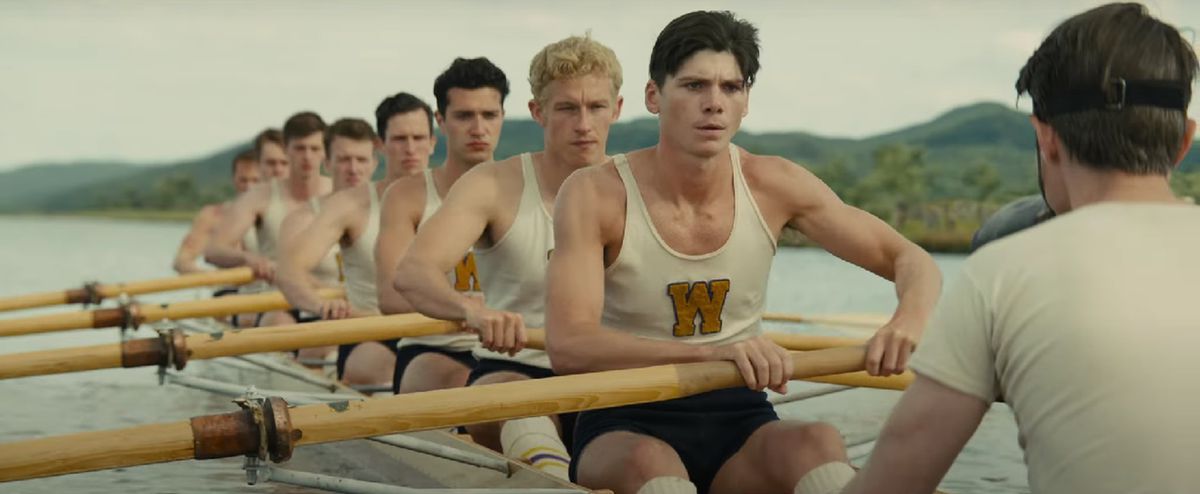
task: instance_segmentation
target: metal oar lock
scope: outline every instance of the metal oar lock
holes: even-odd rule
[[[212,459],[243,455],[247,481],[251,485],[268,480],[270,470],[266,460],[278,463],[291,459],[295,443],[302,435],[301,431],[293,428],[286,401],[278,397],[264,397],[251,388],[245,396],[234,401],[241,409],[231,413],[194,417],[190,421],[194,443],[195,459]]]
[[[122,328],[121,355],[121,365],[126,368],[156,365],[158,369],[159,384],[164,385],[166,378],[167,367],[172,367],[176,370],[182,370],[188,362],[187,336],[182,330],[176,327],[171,327],[166,321],[153,325],[158,338],[125,339],[125,328]]]

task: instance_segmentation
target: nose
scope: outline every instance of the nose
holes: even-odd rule
[[[484,120],[482,116],[476,116],[472,121],[469,131],[471,136],[478,137],[483,136],[485,132]]]
[[[720,114],[724,112],[724,98],[720,88],[715,85],[706,91],[701,101],[703,111],[707,114]]]

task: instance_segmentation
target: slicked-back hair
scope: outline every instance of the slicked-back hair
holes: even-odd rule
[[[467,59],[459,57],[442,73],[436,78],[433,90],[435,97],[438,112],[444,114],[449,104],[448,93],[451,88],[469,89],[476,89],[489,87],[495,89],[500,93],[502,106],[509,92],[509,82],[504,72],[485,57]]]
[[[396,115],[409,113],[421,109],[426,115],[428,120],[430,135],[433,135],[433,112],[429,105],[419,98],[407,92],[401,92],[386,98],[378,105],[375,112],[376,128],[380,137],[386,139],[388,121]]]
[[[757,28],[747,21],[738,18],[728,11],[695,11],[681,16],[671,21],[660,33],[654,45],[650,58],[649,71],[651,79],[661,88],[667,77],[674,74],[695,53],[705,50],[730,53],[736,58],[746,87],[752,86],[760,68],[759,57],[760,51]]]
[[[316,113],[309,111],[304,111],[296,114],[287,119],[283,127],[283,140],[285,147],[290,141],[307,137],[315,133],[324,133],[327,127],[323,119]]]
[[[1046,105],[1080,88],[1104,90],[1114,79],[1174,81],[1187,86],[1185,102],[1191,99],[1191,84],[1197,74],[1197,57],[1191,46],[1174,27],[1151,16],[1143,5],[1132,3],[1113,3],[1094,8],[1070,18],[1053,30],[1022,68],[1016,84],[1018,95],[1028,93],[1033,101],[1035,115],[1053,128],[1061,139],[1068,153],[1084,165],[1103,170],[1117,170],[1138,175],[1167,174],[1172,168],[1186,132],[1186,111],[1146,106],[1126,106],[1118,110],[1098,109],[1045,116]]]
[[[284,144],[283,134],[279,129],[273,128],[267,128],[255,136],[253,143],[254,160],[261,160],[264,147],[268,143],[273,143],[283,148]]]
[[[254,149],[247,149],[235,155],[231,162],[231,174],[236,174],[239,163],[247,163],[256,164],[258,160],[257,154]]]
[[[324,143],[326,151],[332,158],[332,142],[337,137],[341,137],[357,141],[361,141],[376,142],[377,136],[370,124],[363,119],[353,118],[343,118],[336,121],[325,130],[324,139]]]

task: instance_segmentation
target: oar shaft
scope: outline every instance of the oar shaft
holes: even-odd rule
[[[122,360],[121,344],[104,344],[89,346],[48,350],[16,354],[0,355],[0,379],[4,379],[74,372],[121,367]]]
[[[281,405],[264,414],[281,434],[267,439],[271,455],[288,456],[293,445],[315,444],[414,431],[667,400],[743,384],[740,374],[731,362],[705,362],[575,375],[402,395],[368,400],[301,406],[280,415]],[[0,444],[0,482],[192,458],[214,458],[258,452],[258,429],[247,425],[248,411],[194,418],[190,421],[136,427],[122,430],[103,431]],[[844,347],[793,355],[795,366],[794,379],[861,370],[866,351],[861,347]]]
[[[127,322],[135,325],[160,321],[208,317],[222,317],[235,314],[284,310],[291,307],[280,292],[268,292],[259,294],[230,296],[211,299],[186,301],[166,304],[138,304],[130,307],[130,318],[126,317],[125,308],[110,308],[0,320],[0,336],[13,336],[89,328],[119,327]],[[344,295],[341,288],[319,290],[318,294],[323,298],[335,298]]]
[[[808,315],[785,313],[774,313],[768,312],[763,315],[763,320],[767,321],[801,323],[825,324],[829,325],[859,327],[876,329],[886,324],[889,320],[890,316],[879,314],[822,314]]]
[[[208,286],[225,285],[240,285],[248,283],[255,279],[252,271],[248,266],[230,269],[186,274],[175,277],[110,284],[94,285],[88,287],[59,291],[47,292],[0,298],[0,312],[73,303],[81,303],[96,302],[123,294],[136,295]]]

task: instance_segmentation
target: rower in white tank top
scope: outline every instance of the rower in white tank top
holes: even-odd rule
[[[665,340],[669,339],[694,344],[716,344],[733,342],[761,334],[761,322],[770,268],[776,249],[776,240],[762,217],[743,176],[737,147],[731,146],[735,206],[733,228],[724,245],[709,254],[688,255],[677,252],[665,243],[654,226],[624,154],[613,157],[626,191],[626,215],[623,240],[617,259],[605,271],[605,288],[602,324],[611,328],[628,332],[641,337]]]
[[[279,238],[281,226],[288,213],[282,197],[281,185],[279,180],[272,180],[270,184],[271,190],[271,197],[259,223],[255,229],[259,253],[271,260],[277,262]],[[312,273],[317,280],[324,285],[332,287],[340,284],[341,272],[336,252],[331,249],[330,253],[326,255]],[[319,202],[314,198],[310,198],[308,202],[314,213],[319,212]]]
[[[531,154],[521,154],[523,187],[515,218],[507,232],[493,245],[485,249],[476,249],[475,254],[486,306],[493,309],[521,314],[525,327],[543,328],[545,318],[545,277],[549,254],[554,246],[553,218],[545,209]],[[551,369],[549,357],[543,350],[523,349],[514,356],[496,352],[478,346],[472,351],[476,358],[512,361],[546,369]]]
[[[420,345],[437,347],[454,352],[460,352],[471,351],[478,343],[478,337],[471,333],[401,338],[398,347],[402,348],[409,345]],[[479,279],[476,269],[475,254],[469,251],[453,272],[447,273],[447,277],[456,290],[463,292],[479,292]],[[431,169],[426,169],[424,173],[426,197],[423,214],[417,228],[419,230],[441,205],[441,200],[434,181]]]
[[[345,273],[345,285],[347,300],[355,311],[377,315],[381,314],[378,307],[378,300],[374,251],[379,229],[380,208],[379,194],[375,183],[368,184],[369,206],[367,221],[361,234],[352,245],[341,249],[343,265]]]

